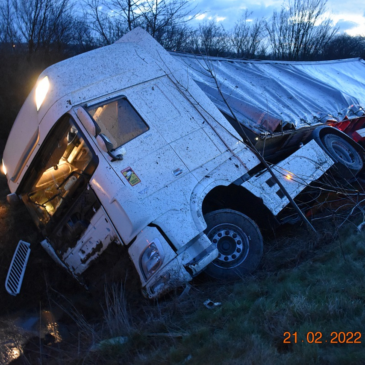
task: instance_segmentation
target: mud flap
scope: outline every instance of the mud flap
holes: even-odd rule
[[[20,240],[18,244],[14,254],[10,265],[5,283],[5,287],[7,291],[10,295],[16,296],[20,291],[23,280],[31,249],[30,248],[30,244],[24,241]]]

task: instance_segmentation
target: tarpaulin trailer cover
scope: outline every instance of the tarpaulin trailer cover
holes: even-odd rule
[[[359,58],[329,61],[305,62],[270,61],[249,61],[211,57],[180,54],[170,53],[187,65],[191,76],[221,111],[231,116],[230,107],[238,120],[251,130],[256,133],[277,131],[282,128],[287,129],[299,129],[309,125],[313,125],[322,123],[329,119],[340,121],[345,117],[346,110],[352,105],[365,107],[365,61]],[[218,92],[218,85],[224,97]]]

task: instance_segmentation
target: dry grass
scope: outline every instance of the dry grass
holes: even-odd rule
[[[312,344],[306,342],[307,332],[322,332],[324,341],[330,339],[331,332],[350,332],[361,331],[365,318],[364,304],[365,294],[362,278],[365,274],[365,234],[356,232],[353,224],[340,232],[338,240],[330,242],[327,226],[323,232],[323,247],[312,243],[303,230],[303,238],[297,234],[296,240],[276,236],[269,247],[270,269],[266,270],[267,262],[256,275],[244,278],[239,282],[222,285],[203,276],[195,280],[188,295],[181,297],[177,292],[159,301],[147,302],[140,297],[139,302],[118,283],[105,288],[103,303],[103,323],[99,331],[100,338],[128,336],[128,343],[103,346],[97,352],[76,358],[84,364],[135,364],[139,365],[156,364],[223,364],[227,365],[246,364],[361,364],[365,356],[365,351],[361,345],[347,344]],[[284,344],[284,332],[297,333],[298,343]],[[222,302],[222,306],[209,310],[202,304],[207,298]],[[305,252],[298,257],[298,250]]]
[[[71,323],[64,319],[69,328],[75,328],[72,339],[57,345],[42,344],[43,363],[52,364],[214,364],[234,365],[239,364],[362,364],[365,354],[362,345],[334,344],[283,343],[283,332],[297,332],[298,338],[305,339],[308,332],[322,332],[328,338],[332,332],[350,332],[361,331],[365,318],[365,290],[362,278],[365,274],[365,233],[356,233],[357,222],[348,225],[337,232],[337,226],[318,224],[317,228],[321,231],[320,239],[313,239],[302,226],[284,227],[276,232],[266,243],[264,260],[261,269],[254,275],[232,283],[219,283],[203,276],[195,279],[188,295],[180,297],[181,292],[177,291],[156,302],[150,302],[141,297],[137,276],[130,275],[122,286],[120,282],[125,273],[119,271],[126,266],[119,264],[109,285],[93,294],[88,294],[51,262],[39,247],[38,243],[40,239],[24,207],[10,207],[5,202],[7,191],[5,179],[0,176],[0,229],[2,254],[0,260],[0,277],[4,279],[14,248],[20,238],[32,243],[32,255],[20,296],[14,299],[5,294],[4,289],[0,289],[1,301],[0,312],[5,313],[16,308],[37,307],[40,302],[47,304],[51,298],[62,306],[66,318],[72,318]],[[128,336],[128,343],[101,347],[95,352],[89,352],[90,348],[106,338]],[[39,339],[27,347],[29,361],[40,355]],[[202,303],[207,299],[222,302],[222,306],[209,310]],[[47,285],[55,287],[58,293],[47,295]],[[102,282],[106,282],[100,271],[93,274]],[[127,253],[116,247],[118,257]]]
[[[132,329],[131,321],[130,316],[127,309],[127,303],[125,293],[122,284],[114,283],[110,285],[105,284],[105,306],[103,306],[104,320],[104,325],[108,334],[110,337],[127,336],[131,333]]]
[[[157,313],[160,312],[160,330],[169,331],[179,329],[184,335],[180,340],[174,339],[158,344],[149,338],[142,348],[138,349],[132,345],[122,358],[126,363],[141,364],[157,363],[162,364],[299,364],[307,363],[320,364],[360,364],[365,355],[362,345],[344,344],[306,344],[306,336],[308,332],[322,332],[324,338],[330,339],[331,332],[350,332],[361,331],[365,313],[363,309],[365,297],[363,284],[361,278],[365,273],[364,255],[365,235],[359,234],[350,226],[347,231],[341,231],[340,240],[329,243],[327,230],[324,238],[325,246],[313,248],[299,259],[293,251],[304,244],[299,236],[290,249],[286,239],[282,243],[278,238],[271,248],[271,254],[278,268],[274,271],[274,262],[268,272],[263,270],[256,275],[222,287],[213,282],[204,281],[196,282],[193,289],[188,297],[180,301],[176,297],[148,308],[150,314],[147,323],[142,327],[138,322],[134,325],[146,334],[146,329],[151,330],[157,323]],[[286,331],[298,333],[298,338],[305,339],[303,343],[283,344],[283,335]],[[202,303],[207,298],[217,301],[222,301],[222,306],[211,310],[206,309]],[[280,254],[280,242],[291,252],[286,257]]]
[[[307,251],[303,250],[307,241],[298,235],[295,240],[277,236],[267,248],[270,259],[270,269],[266,271],[265,266],[256,275],[244,278],[239,282],[222,285],[203,276],[195,280],[188,295],[180,297],[180,291],[155,302],[149,302],[125,289],[128,284],[111,284],[105,287],[102,298],[100,291],[98,298],[102,309],[97,317],[85,317],[86,303],[76,302],[74,294],[66,294],[64,311],[69,313],[78,325],[78,333],[73,344],[62,343],[53,361],[57,364],[172,364],[301,364],[305,363],[322,364],[360,364],[365,354],[362,346],[349,344],[318,344],[300,343],[283,344],[284,332],[297,332],[298,339],[305,339],[308,332],[321,332],[329,339],[331,332],[350,332],[361,331],[365,318],[364,306],[365,294],[362,278],[365,274],[365,233],[357,234],[352,225],[341,231],[337,241],[332,242],[324,236],[325,245],[314,247],[308,240]],[[90,346],[105,339],[119,336],[128,336],[128,342],[103,346],[96,351],[89,352]],[[202,304],[207,298],[222,302],[222,306],[209,310]],[[305,253],[298,258],[298,249],[302,249]]]

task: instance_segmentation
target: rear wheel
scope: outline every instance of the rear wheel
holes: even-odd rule
[[[341,177],[349,177],[354,176],[361,170],[363,166],[363,162],[361,157],[357,150],[348,142],[341,137],[337,135],[333,134],[327,134],[322,137],[322,140],[326,148],[328,153],[333,160],[336,164],[336,174]]]
[[[205,232],[209,239],[218,247],[219,257],[206,268],[206,273],[211,276],[218,279],[237,279],[256,270],[260,263],[263,252],[263,240],[259,229],[255,222],[245,215],[237,211],[225,209],[208,213],[205,217],[207,228]]]

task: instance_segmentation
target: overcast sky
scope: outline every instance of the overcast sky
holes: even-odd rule
[[[192,2],[196,5],[198,10],[202,13],[195,22],[213,19],[222,23],[227,30],[235,23],[246,9],[253,12],[252,18],[270,17],[274,10],[280,10],[283,0],[267,0],[263,1],[245,0],[193,0]],[[327,3],[327,16],[333,20],[333,23],[339,27],[341,32],[345,32],[351,35],[361,35],[365,36],[365,0],[329,0]]]

